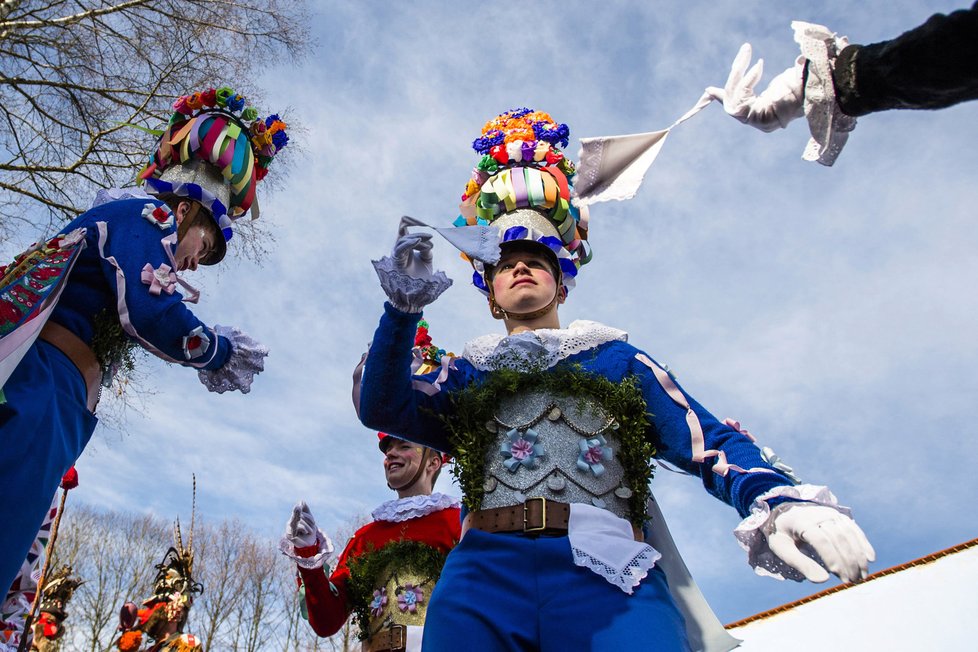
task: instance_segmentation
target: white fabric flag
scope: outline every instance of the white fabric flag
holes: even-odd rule
[[[637,134],[588,138],[581,139],[581,148],[578,158],[577,178],[575,184],[576,197],[573,201],[574,205],[580,207],[604,201],[631,199],[637,193],[649,168],[658,156],[667,137],[672,129],[701,111],[713,99],[705,93],[692,108],[667,129]]]

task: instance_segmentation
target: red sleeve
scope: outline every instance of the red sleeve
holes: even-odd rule
[[[343,626],[351,612],[348,597],[348,587],[349,571],[346,563],[350,557],[360,554],[362,545],[361,531],[358,531],[350,540],[340,557],[336,568],[329,579],[321,569],[310,570],[298,568],[305,588],[305,598],[310,624],[318,636],[327,637],[337,633]],[[335,592],[330,584],[335,588]]]

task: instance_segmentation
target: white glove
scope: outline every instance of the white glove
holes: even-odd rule
[[[432,233],[408,233],[408,227],[413,225],[413,218],[403,216],[399,225],[398,234],[391,256],[399,270],[413,278],[422,279],[429,279],[433,277]]]
[[[712,98],[722,103],[726,112],[740,121],[768,133],[787,126],[790,121],[803,115],[804,90],[803,77],[805,58],[800,56],[793,67],[789,68],[773,79],[767,89],[758,96],[753,91],[763,73],[763,59],[759,59],[748,71],[752,55],[751,44],[745,43],[740,49],[732,64],[730,74],[724,88],[708,87],[706,91]]]
[[[231,344],[231,354],[223,366],[215,370],[198,369],[199,380],[210,392],[222,393],[233,390],[249,393],[255,376],[264,370],[264,359],[269,353],[268,348],[235,327],[227,327],[216,325],[213,332],[229,339]]]
[[[435,301],[442,292],[452,285],[452,281],[441,271],[434,272],[432,264],[432,235],[427,233],[408,233],[408,227],[422,225],[418,220],[404,215],[399,225],[398,236],[391,255],[373,263],[382,287],[390,300],[392,305],[403,312],[418,313],[422,311],[423,307]]]
[[[290,518],[286,525],[284,536],[295,548],[305,548],[316,544],[318,537],[318,529],[314,518],[307,504],[303,501],[299,501],[294,507]]]
[[[763,528],[771,551],[787,564],[801,573],[811,582],[825,582],[829,577],[827,570],[835,574],[844,582],[850,582],[865,578],[868,573],[868,563],[875,560],[875,551],[863,532],[853,519],[830,507],[805,503],[781,503],[773,510],[767,523]],[[804,553],[800,548],[806,545],[820,558],[821,562]]]

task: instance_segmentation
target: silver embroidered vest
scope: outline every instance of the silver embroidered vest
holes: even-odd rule
[[[617,422],[592,400],[540,391],[532,391],[504,399],[497,408],[493,420],[484,425],[496,437],[486,459],[482,508],[493,508],[513,505],[536,496],[568,503],[588,503],[608,510],[622,518],[629,519],[628,499],[632,494],[632,489],[623,485],[623,468],[616,455],[619,445]]]

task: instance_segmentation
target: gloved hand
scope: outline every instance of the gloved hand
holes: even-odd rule
[[[305,548],[316,544],[318,537],[318,529],[314,518],[307,504],[303,501],[299,501],[294,507],[290,518],[286,525],[285,538],[290,541],[295,548]]]
[[[424,279],[430,279],[433,275],[432,235],[428,233],[409,233],[408,228],[411,224],[411,218],[403,217],[399,225],[398,234],[391,256],[399,270],[413,278]]]
[[[404,215],[400,221],[397,238],[391,255],[373,263],[383,288],[394,307],[404,312],[417,313],[422,311],[423,307],[435,301],[441,293],[451,286],[452,282],[442,271],[433,271],[432,260],[432,235],[428,233],[409,233],[408,227],[424,225],[420,221]]]
[[[264,359],[269,353],[268,348],[235,327],[216,325],[213,332],[227,338],[231,345],[231,354],[223,366],[215,370],[198,370],[199,380],[212,392],[223,393],[227,391],[236,390],[246,393],[250,392],[255,375],[264,370]]]
[[[868,563],[875,560],[875,551],[863,532],[853,519],[830,507],[815,504],[790,502],[781,504],[772,511],[771,516],[762,530],[766,536],[770,550],[787,564],[801,573],[811,582],[825,582],[829,577],[827,570],[835,574],[846,583],[865,578],[868,573]],[[821,564],[801,551],[799,544],[807,544],[821,559]]]
[[[766,132],[786,127],[790,121],[804,114],[804,93],[803,74],[805,58],[800,56],[793,67],[787,69],[772,80],[768,87],[759,96],[755,95],[754,88],[763,74],[763,58],[748,69],[753,54],[749,43],[745,43],[740,49],[732,64],[730,73],[724,88],[708,87],[706,91],[712,98],[722,103],[726,112],[740,121]]]

